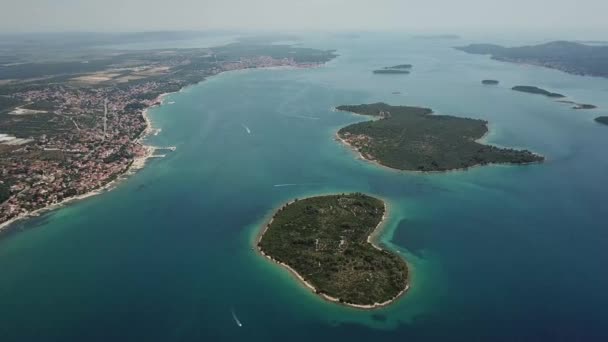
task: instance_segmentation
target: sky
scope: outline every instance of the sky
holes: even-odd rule
[[[448,30],[554,29],[605,30],[608,34],[608,0],[2,0],[2,9],[0,13],[0,32],[91,31],[197,30],[214,29],[263,30],[304,30],[327,31],[366,30],[415,30],[419,31]]]

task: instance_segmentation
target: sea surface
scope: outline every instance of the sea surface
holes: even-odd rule
[[[248,70],[225,73],[167,97],[163,106],[151,110],[152,123],[163,132],[147,139],[150,144],[178,147],[164,158],[152,159],[144,169],[119,184],[118,188],[16,225],[16,231],[0,239],[0,341],[537,341],[598,341],[608,339],[608,271],[608,210],[608,127],[593,122],[594,117],[608,114],[608,79],[575,76],[548,69],[500,62],[451,49],[467,40],[414,39],[404,34],[362,34],[358,36],[311,35],[299,43],[303,46],[336,49],[341,56],[322,67],[311,69]],[[411,290],[393,305],[374,311],[356,310],[323,301],[300,284],[291,274],[256,253],[253,246],[261,227],[279,205],[294,198],[328,193],[359,191],[380,197],[390,204],[390,216],[379,242],[404,257],[412,268]],[[530,149],[547,157],[544,164],[525,166],[491,166],[439,174],[425,174],[391,171],[358,159],[356,154],[333,139],[337,129],[366,118],[332,110],[337,105],[377,102],[432,107],[437,113],[490,120],[491,133],[485,141],[496,145]],[[533,85],[568,95],[574,101],[599,105],[598,110],[582,111],[544,97],[510,91],[510,86]],[[412,75],[373,75],[372,69],[403,63],[414,64]],[[485,77],[502,81],[497,87],[480,85]]]

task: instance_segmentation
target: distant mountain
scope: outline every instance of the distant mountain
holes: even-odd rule
[[[473,44],[461,47],[456,47],[456,49],[469,53],[476,54],[484,54],[491,55],[493,59],[517,63],[522,63],[536,65],[560,70],[572,74],[608,77],[608,46],[596,45],[588,45],[574,42],[562,41],[556,41],[538,45],[515,47],[505,47],[493,44]]]

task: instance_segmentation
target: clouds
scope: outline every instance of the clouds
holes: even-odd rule
[[[576,2],[567,0],[334,0],[102,0],[6,0],[0,15],[0,30],[10,31],[80,30],[97,31],[205,29],[215,28],[232,29],[352,30],[445,29],[513,28],[520,29],[549,29],[559,27],[608,29],[608,22],[603,19],[603,14],[608,13],[608,0],[580,0]]]

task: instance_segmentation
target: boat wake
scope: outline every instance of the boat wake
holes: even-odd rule
[[[295,118],[307,119],[312,120],[318,120],[321,118],[317,117],[313,117],[300,115],[286,115],[284,116]]]
[[[283,187],[296,186],[300,184],[289,183],[287,184],[276,184],[272,186],[275,187]]]
[[[231,309],[232,316],[234,320],[238,327],[242,327],[243,326],[239,319],[238,318],[234,310],[235,309]]]
[[[287,187],[298,186],[302,186],[319,185],[324,183],[285,183],[283,184],[276,184],[272,186],[275,187]]]
[[[242,124],[242,126],[246,131],[248,134],[251,134],[251,130],[246,125]]]

